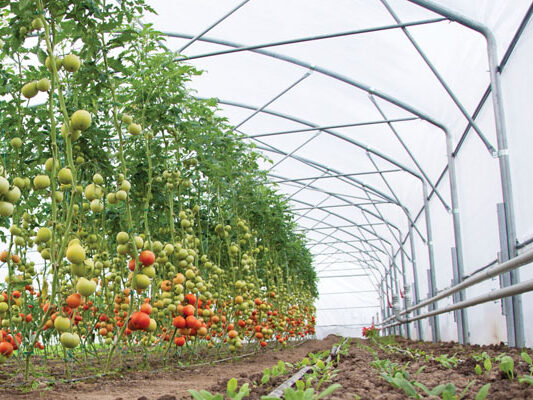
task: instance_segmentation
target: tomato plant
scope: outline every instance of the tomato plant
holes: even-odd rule
[[[216,100],[197,100],[185,86],[192,77],[201,73],[190,65],[174,62],[175,56],[161,44],[162,36],[149,26],[135,30],[134,21],[152,9],[142,0],[106,1],[24,0],[0,2],[0,99],[0,152],[0,237],[5,248],[0,255],[0,271],[5,271],[6,281],[0,284],[0,363],[13,355],[25,359],[25,375],[28,379],[32,354],[52,355],[60,349],[65,355],[103,347],[107,357],[106,369],[111,368],[117,348],[142,348],[142,352],[179,353],[186,346],[191,352],[203,346],[235,352],[248,343],[260,348],[313,334],[315,322],[313,300],[317,293],[311,256],[301,235],[297,234],[286,200],[268,186],[265,172],[258,168],[259,155],[239,138],[224,118],[218,117]]]

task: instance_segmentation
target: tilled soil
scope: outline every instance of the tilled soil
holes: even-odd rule
[[[208,389],[220,382],[226,383],[231,378],[237,378],[240,384],[246,382],[240,378],[261,371],[276,364],[280,360],[293,363],[299,361],[310,352],[315,352],[331,348],[340,338],[335,336],[331,336],[323,340],[310,340],[296,347],[289,348],[279,351],[266,350],[257,354],[236,361],[183,369],[173,372],[130,372],[119,378],[101,378],[97,381],[82,381],[75,383],[57,384],[49,390],[38,390],[28,393],[23,393],[19,391],[0,388],[0,400],[15,399],[19,400],[40,399],[67,400],[155,400],[190,399],[189,389],[201,390]]]
[[[409,362],[407,368],[412,380],[416,380],[431,389],[440,384],[453,383],[457,389],[458,395],[473,379],[477,380],[470,388],[463,399],[473,399],[480,388],[487,383],[491,384],[487,399],[503,400],[512,399],[533,399],[533,387],[526,384],[520,384],[516,376],[529,373],[527,364],[520,360],[520,351],[502,345],[482,346],[463,346],[456,343],[432,343],[411,341],[398,337],[392,346],[403,349],[420,350],[434,358],[446,354],[451,357],[455,354],[461,361],[453,368],[446,368],[436,360],[414,359],[405,353],[400,352],[384,351],[367,340],[353,340],[347,355],[343,355],[335,367],[339,374],[331,381],[323,384],[321,390],[334,383],[342,384],[342,388],[337,390],[328,398],[352,400],[401,400],[409,398],[403,391],[392,386],[381,377],[378,370],[370,365],[376,358],[364,347],[370,345],[376,352],[379,359],[388,359],[393,362],[403,365]],[[503,353],[512,357],[515,363],[515,379],[511,381],[499,370],[497,362],[493,362],[493,369],[478,376],[473,372],[476,364],[472,357],[473,354],[479,354],[485,350],[492,358]],[[290,374],[253,389],[249,399],[260,399],[261,395],[266,395],[290,376]],[[261,379],[262,372],[240,376],[239,384],[247,382],[252,386]],[[225,381],[208,388],[212,392],[224,393]],[[420,389],[421,398],[430,398]],[[419,374],[415,376],[420,367],[424,367]]]
[[[422,383],[430,389],[440,384],[454,383],[459,394],[473,379],[477,380],[470,388],[463,399],[473,399],[480,388],[487,383],[491,384],[487,399],[503,400],[508,399],[533,399],[533,387],[526,384],[520,384],[516,378],[512,381],[499,371],[498,362],[493,362],[493,369],[477,377],[474,370],[476,363],[472,358],[472,354],[479,354],[485,350],[492,358],[504,352],[513,358],[515,363],[515,377],[520,374],[528,374],[528,367],[520,358],[520,351],[502,345],[480,346],[463,346],[456,343],[433,343],[408,341],[402,338],[396,338],[397,343],[392,346],[403,348],[418,349],[436,357],[443,354],[450,356],[454,354],[461,360],[455,368],[446,368],[437,361],[420,359],[414,360],[405,353],[377,351],[378,359],[388,359],[399,364],[409,363],[408,370],[412,379]],[[339,374],[331,383],[339,383],[344,387],[333,394],[332,398],[353,400],[357,394],[361,400],[397,400],[410,398],[401,390],[393,387],[380,377],[378,370],[370,366],[375,357],[367,350],[356,346],[358,342],[368,345],[368,341],[354,341],[347,356],[342,357],[338,366]],[[423,365],[424,369],[415,377],[415,373]]]
[[[404,392],[393,387],[380,376],[378,370],[370,365],[375,358],[366,346],[373,347],[379,359],[386,359],[402,365],[409,363],[407,369],[412,379],[422,383],[430,389],[440,384],[453,383],[459,392],[475,379],[464,399],[473,400],[479,389],[487,383],[492,384],[487,399],[533,399],[533,386],[519,383],[516,376],[528,374],[528,366],[520,358],[520,351],[502,345],[480,346],[462,346],[455,343],[438,343],[416,342],[397,337],[391,346],[403,349],[420,350],[431,357],[427,360],[422,357],[414,359],[404,352],[381,348],[367,340],[353,340],[347,354],[342,356],[336,368],[339,374],[330,382],[324,383],[322,389],[334,382],[343,386],[329,397],[335,399],[388,400],[408,399]],[[252,390],[249,399],[259,399],[290,377],[292,373],[273,379],[265,385],[259,385],[264,369],[272,367],[280,360],[292,363],[298,362],[309,353],[329,349],[341,339],[335,335],[323,340],[308,341],[300,346],[279,351],[268,351],[236,361],[201,367],[192,367],[175,372],[131,372],[119,378],[102,379],[97,382],[84,382],[56,385],[50,390],[23,394],[16,391],[0,391],[0,399],[69,399],[90,400],[94,399],[111,400],[156,400],[191,399],[187,389],[205,389],[215,393],[224,393],[227,381],[231,378],[237,378],[239,386],[248,382]],[[485,350],[492,358],[503,353],[512,357],[515,363],[515,380],[510,380],[498,370],[498,362],[493,362],[493,369],[478,376],[474,372],[476,363],[472,358],[472,354],[479,354]],[[443,354],[456,355],[460,361],[455,368],[446,368],[433,358]],[[423,370],[415,376],[416,372],[423,366]]]

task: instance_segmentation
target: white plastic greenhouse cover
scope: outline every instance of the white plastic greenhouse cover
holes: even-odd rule
[[[299,224],[309,241],[319,279],[320,296],[316,303],[319,336],[335,333],[358,337],[362,327],[391,313],[392,294],[408,295],[413,302],[413,264],[415,260],[420,300],[428,296],[429,243],[434,251],[435,292],[453,284],[452,248],[456,247],[453,216],[457,216],[461,233],[463,277],[496,261],[502,249],[496,204],[503,202],[499,159],[508,155],[518,253],[525,252],[533,235],[533,187],[530,174],[533,118],[533,24],[530,20],[533,4],[529,1],[460,0],[428,1],[486,26],[495,35],[509,151],[497,139],[486,41],[483,34],[407,0],[154,0],[150,2],[159,15],[147,15],[141,23],[153,23],[155,29],[169,34],[165,46],[190,60],[183,61],[206,71],[190,83],[200,97],[217,97],[220,101],[220,113],[247,136],[280,132],[250,139],[273,162],[262,165],[289,198]],[[513,341],[507,334],[503,303],[499,299],[466,309],[470,342],[482,344]],[[533,346],[533,292],[521,294],[525,345]],[[452,312],[439,315],[440,340],[459,340],[456,315]],[[445,132],[438,125],[449,130],[457,179],[457,200],[451,197]],[[500,288],[497,276],[465,290],[466,299]],[[430,318],[421,320],[422,339],[431,340]],[[531,264],[518,270],[521,282],[533,278]],[[428,214],[423,211],[425,184],[429,198]],[[407,213],[414,222],[410,246]],[[425,216],[429,214],[432,237],[429,242]],[[410,323],[410,337],[418,338],[415,323]],[[437,309],[452,303],[452,297],[438,302]],[[240,52],[233,49],[245,46],[257,46]],[[475,119],[476,132],[466,118]],[[295,41],[289,44],[265,45],[283,41]],[[426,61],[440,75],[441,83]],[[391,271],[386,284],[381,279]],[[401,274],[405,270],[405,287]]]

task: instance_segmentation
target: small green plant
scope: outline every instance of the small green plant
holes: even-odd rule
[[[514,380],[514,360],[509,356],[502,356],[501,359],[499,366],[500,371],[501,371],[507,375],[508,379]]]
[[[530,375],[521,375],[523,376],[519,376],[518,379],[521,384],[528,384],[532,386],[533,386],[533,377]]]
[[[484,400],[487,398],[490,388],[491,384],[489,382],[482,387],[480,389],[477,393],[475,397],[475,400]]]
[[[448,358],[448,354],[443,354],[436,357],[433,359],[438,362],[443,366],[448,369],[450,369],[456,367],[459,361],[455,353],[453,356],[449,357]]]
[[[261,384],[265,384],[269,381],[271,377],[276,377],[284,375],[288,372],[288,368],[293,368],[293,365],[289,363],[286,363],[280,360],[277,365],[274,366],[270,368],[266,368],[263,372],[263,375],[261,380]]]
[[[475,374],[477,375],[481,375],[483,374],[483,370],[481,366],[478,364],[476,364],[475,369]]]
[[[482,364],[484,368],[487,372],[490,372],[492,368],[492,363],[491,358],[488,354],[487,352],[483,352],[480,354],[473,354],[472,357],[475,361]]]
[[[309,383],[305,386],[309,386],[313,379],[318,379],[317,390],[321,387],[323,383],[331,380],[338,374],[338,370],[334,369],[332,361],[326,363],[322,360],[318,360],[314,366],[312,366],[312,370],[311,375],[307,381]]]
[[[418,382],[413,383],[415,386],[420,388],[429,396],[442,398],[440,399],[445,400],[458,400],[462,399],[470,388],[475,382],[473,379],[458,395],[457,389],[453,383],[441,384],[437,386],[430,390],[424,385]]]
[[[377,359],[370,364],[379,370],[382,378],[394,387],[403,390],[408,397],[412,397],[418,400],[420,397],[415,386],[416,382],[409,379],[410,377],[407,369],[409,362],[402,366],[387,359],[383,360]],[[426,366],[422,366],[415,374],[416,377]]]
[[[227,386],[226,397],[233,400],[241,400],[246,397],[249,396],[250,392],[248,383],[242,385],[237,393],[238,383],[234,377],[227,382]],[[205,390],[197,391],[191,389],[189,392],[195,400],[224,400],[223,394],[213,394]]]
[[[521,359],[528,364],[530,373],[530,375],[533,375],[533,362],[530,356],[529,356],[527,352],[523,351],[521,354]]]
[[[284,390],[283,399],[288,400],[319,400],[328,396],[332,394],[336,390],[342,387],[341,385],[336,383],[331,385],[323,391],[317,394],[313,388],[305,388],[305,385],[303,381],[300,380],[296,382],[296,389],[291,388],[287,388]],[[262,396],[260,400],[280,400],[276,397]]]
[[[205,390],[197,391],[190,389],[188,391],[195,400],[223,400],[223,395],[221,394],[213,394]]]

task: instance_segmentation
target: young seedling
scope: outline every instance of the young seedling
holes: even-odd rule
[[[490,388],[491,384],[489,382],[482,387],[480,389],[476,395],[475,398],[475,400],[484,400],[487,398]]]
[[[443,400],[461,400],[465,396],[467,392],[470,388],[475,382],[473,379],[461,392],[462,393],[457,394],[457,389],[453,383],[441,384],[437,386],[430,390],[424,385],[418,382],[413,383],[415,386],[422,389],[428,396],[441,398]],[[482,400],[486,397],[481,397],[480,399],[475,400]]]
[[[439,362],[441,365],[448,369],[450,369],[456,367],[458,363],[458,359],[455,353],[453,356],[449,357],[448,358],[448,354],[444,354],[437,357],[435,357],[435,361]]]
[[[523,351],[521,354],[521,359],[528,364],[530,373],[530,375],[533,375],[533,362],[531,358],[527,353],[528,352]]]
[[[501,359],[499,366],[500,371],[501,371],[507,375],[508,379],[514,380],[514,360],[509,356],[503,356]]]

